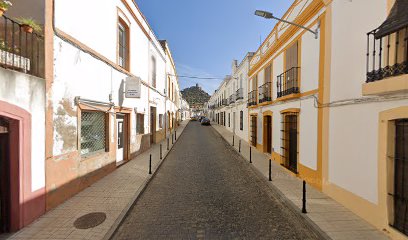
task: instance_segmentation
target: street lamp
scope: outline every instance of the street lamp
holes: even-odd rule
[[[256,16],[258,16],[262,17],[266,19],[275,19],[282,22],[290,24],[296,26],[300,28],[302,28],[314,34],[315,35],[315,39],[318,39],[318,35],[319,31],[318,31],[320,26],[320,22],[319,20],[317,28],[314,32],[313,30],[302,25],[297,24],[292,22],[281,19],[274,16],[273,15],[272,13],[265,11],[260,10],[256,10],[255,13]]]

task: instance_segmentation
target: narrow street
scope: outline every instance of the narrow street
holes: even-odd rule
[[[230,147],[212,127],[202,126],[197,122],[190,122],[157,174],[132,208],[115,234],[112,239],[278,239],[320,239],[304,220],[281,203],[267,186],[265,182],[257,176],[238,154]]]

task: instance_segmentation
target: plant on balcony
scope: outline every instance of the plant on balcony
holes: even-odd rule
[[[19,54],[20,52],[20,48],[19,48],[16,46],[15,45],[13,49],[10,45],[9,47],[4,40],[0,38],[0,51],[13,52],[13,50],[15,54]]]
[[[12,3],[10,1],[4,0],[0,0],[0,15],[1,17],[4,13],[4,12],[8,10],[8,8],[12,6]]]
[[[20,24],[23,30],[28,33],[32,33],[33,31],[37,32],[41,32],[42,30],[41,26],[34,20],[31,18],[18,18],[17,20]]]

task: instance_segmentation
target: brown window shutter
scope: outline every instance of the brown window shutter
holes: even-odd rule
[[[298,42],[296,41],[293,45],[286,50],[286,71],[294,67],[298,67]]]

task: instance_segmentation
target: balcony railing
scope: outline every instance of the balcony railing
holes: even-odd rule
[[[4,15],[0,17],[0,67],[22,72],[39,77],[44,77],[44,40],[42,36],[36,33],[29,33],[25,32],[20,24]]]
[[[259,103],[268,102],[268,101],[272,101],[272,91],[271,93],[272,87],[272,83],[270,82],[268,82],[259,87]]]
[[[257,90],[255,90],[248,93],[248,106],[253,106],[257,104]]]
[[[243,99],[244,97],[243,92],[243,88],[241,88],[237,90],[236,93],[236,99],[237,101]]]
[[[298,75],[300,68],[301,67],[293,67],[285,72],[278,76],[277,77],[277,98],[282,97],[290,94],[299,93],[299,82]]]
[[[232,94],[229,98],[229,104],[231,104],[235,103],[236,99],[236,95],[234,94]]]
[[[378,29],[373,30],[367,34],[367,77],[366,82],[368,83],[384,79],[390,77],[404,74],[408,74],[408,26],[406,28],[377,39],[375,35]]]

